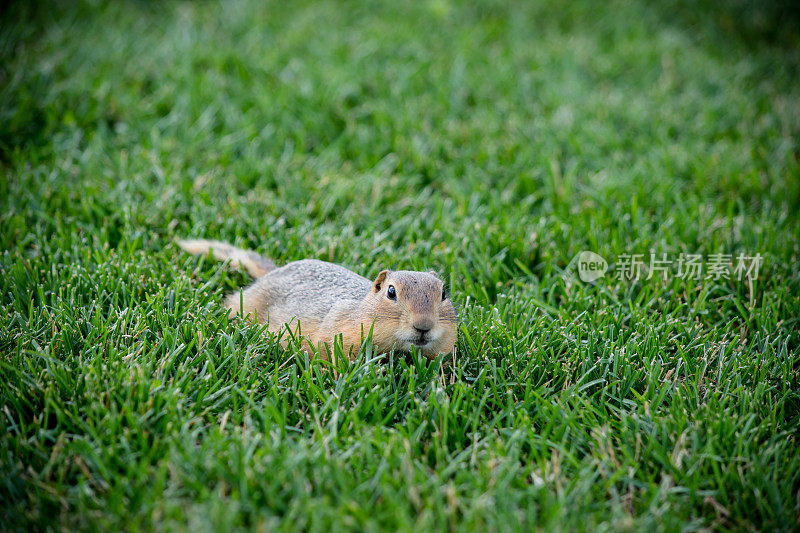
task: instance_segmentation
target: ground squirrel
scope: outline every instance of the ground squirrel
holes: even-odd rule
[[[299,324],[305,351],[311,355],[315,348],[325,359],[340,334],[344,353],[357,354],[364,337],[372,330],[372,342],[377,353],[385,353],[393,350],[409,352],[413,346],[429,359],[441,353],[452,353],[456,337],[456,312],[436,272],[400,271],[382,270],[373,282],[339,265],[313,259],[298,260],[279,267],[270,260],[251,251],[239,249],[223,242],[206,240],[178,240],[177,244],[187,252],[197,255],[212,252],[217,260],[229,260],[259,279],[243,290],[237,291],[227,297],[226,306],[232,316],[241,313],[268,325],[268,331],[278,332],[286,325],[294,332]]]

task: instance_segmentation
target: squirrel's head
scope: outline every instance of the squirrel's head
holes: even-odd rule
[[[387,351],[393,348],[408,352],[414,347],[429,359],[439,354],[452,352],[455,343],[457,319],[455,310],[436,272],[400,271],[383,270],[374,281],[368,299],[375,316],[373,327],[373,342],[379,350]]]

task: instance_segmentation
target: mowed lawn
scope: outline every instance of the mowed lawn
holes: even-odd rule
[[[800,162],[800,17],[791,3],[589,2],[271,2],[15,2],[3,12],[0,41],[0,530],[403,530],[793,530],[800,528]],[[226,240],[272,257],[280,264],[307,257],[335,261],[371,278],[382,269],[438,269],[460,313],[457,352],[430,363],[415,356],[377,357],[368,350],[338,369],[281,346],[260,328],[226,317],[223,295],[249,282],[246,276],[206,257],[189,257],[172,243],[185,236]],[[609,271],[592,283],[580,280],[576,255],[591,250],[607,262]]]

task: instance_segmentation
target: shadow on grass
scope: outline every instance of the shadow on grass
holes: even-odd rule
[[[666,22],[679,26],[692,34],[707,38],[709,43],[724,49],[737,45],[754,51],[766,48],[776,48],[787,51],[800,49],[800,4],[794,0],[724,0],[720,2],[681,0],[670,0],[662,2],[648,2],[650,7],[661,12],[661,18]]]

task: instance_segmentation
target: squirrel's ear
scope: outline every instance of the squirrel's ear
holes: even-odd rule
[[[434,270],[431,270],[427,272],[432,275],[438,279],[439,279],[439,277],[438,273]]]
[[[389,272],[389,270],[382,270],[378,275],[375,280],[373,284],[373,292],[379,292],[383,283],[386,279]]]

